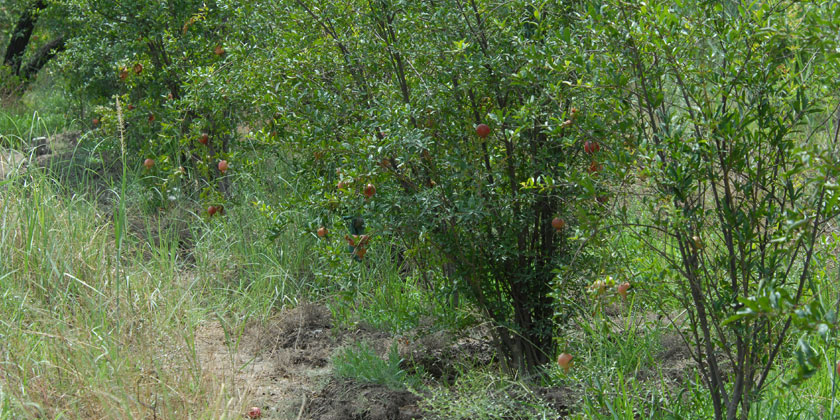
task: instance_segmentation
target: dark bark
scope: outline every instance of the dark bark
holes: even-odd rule
[[[49,42],[41,47],[21,70],[20,73],[21,78],[25,80],[29,80],[37,74],[47,63],[51,59],[58,53],[65,49],[65,42],[63,37],[60,37]]]
[[[11,68],[14,75],[20,75],[22,61],[26,48],[30,42],[31,36],[38,19],[40,10],[46,7],[44,0],[37,0],[30,5],[23,13],[17,23],[11,35],[9,43],[4,56],[3,64]]]

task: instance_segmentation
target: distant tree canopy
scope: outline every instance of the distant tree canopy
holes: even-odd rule
[[[2,63],[8,73],[22,81],[24,85],[29,81],[58,53],[65,49],[65,40],[63,35],[47,36],[40,42],[41,37],[34,35],[40,18],[44,12],[50,5],[44,0],[34,0],[18,11],[10,9],[4,5],[0,9],[0,20],[12,30],[7,33],[3,33],[0,39],[6,45]],[[40,31],[47,35],[51,31]],[[16,11],[18,16],[14,17]]]

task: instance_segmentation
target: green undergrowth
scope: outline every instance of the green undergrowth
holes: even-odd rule
[[[501,418],[523,420],[552,419],[563,418],[563,413],[550,404],[522,382],[514,380],[503,373],[482,368],[477,368],[464,372],[451,387],[432,389],[420,405],[426,414],[425,418],[438,420],[451,419],[465,420],[472,419],[488,420]]]
[[[205,372],[197,358],[196,328],[211,319],[220,319],[232,346],[237,344],[250,320],[265,320],[283,309],[305,301],[326,305],[339,329],[368,327],[398,335],[471,331],[483,318],[466,300],[447,288],[443,273],[411,259],[411,247],[374,234],[364,262],[354,261],[346,250],[345,232],[335,228],[326,239],[316,236],[317,218],[284,205],[310,193],[281,162],[255,158],[250,171],[231,175],[232,188],[224,216],[208,217],[199,200],[186,194],[164,203],[144,186],[144,174],[138,165],[127,164],[126,178],[89,158],[73,161],[57,173],[81,172],[73,184],[58,181],[54,173],[33,169],[0,184],[0,413],[0,418],[19,418],[23,412],[44,418],[122,418],[153,417],[236,418],[246,402]],[[713,413],[707,394],[677,331],[682,322],[664,263],[631,237],[617,235],[601,260],[614,262],[616,267],[600,266],[590,284],[611,275],[634,282],[628,298],[590,296],[569,306],[570,312],[557,315],[567,321],[557,339],[558,350],[575,356],[569,373],[553,365],[535,378],[518,378],[496,366],[462,365],[453,380],[436,382],[427,376],[407,372],[394,347],[382,357],[363,341],[343,348],[333,358],[334,374],[399,389],[418,390],[427,418],[473,418],[678,419],[708,419]],[[797,387],[783,384],[796,368],[789,343],[768,389],[754,401],[753,419],[830,418],[838,413],[834,399],[833,348],[823,347],[823,366],[812,379]],[[35,137],[73,126],[36,115],[33,121],[17,111],[2,111],[0,120],[9,121],[0,131],[25,151]],[[101,152],[83,134],[78,153],[115,163],[113,152]],[[827,300],[837,291],[825,272],[814,281]],[[265,217],[261,204],[286,209],[283,224]],[[558,390],[554,404],[539,389]],[[125,206],[125,219],[120,218],[120,204]]]
[[[421,384],[422,377],[407,372],[401,368],[402,360],[396,345],[392,345],[385,358],[381,358],[366,342],[359,342],[354,345],[340,349],[333,358],[334,372],[341,377],[351,378],[365,382],[376,383],[394,389],[417,389]]]
[[[76,114],[76,106],[68,95],[56,90],[49,77],[45,77],[33,86],[20,98],[6,98],[0,105],[0,147],[9,147],[24,151],[26,146],[30,145],[32,140],[39,137],[46,137],[81,126],[82,124],[71,116]]]

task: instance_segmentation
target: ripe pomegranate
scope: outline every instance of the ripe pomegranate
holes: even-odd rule
[[[224,174],[229,168],[228,164],[226,160],[221,160],[218,164],[218,168],[221,173]]]
[[[214,48],[214,54],[218,56],[221,56],[225,54],[225,52],[224,48],[220,45],[216,45]]]
[[[564,229],[565,225],[565,221],[562,219],[558,217],[557,217],[552,220],[551,224],[552,226],[556,231],[560,231]]]
[[[557,362],[560,367],[564,370],[564,372],[568,373],[573,356],[567,353],[563,353],[558,356]]]
[[[623,298],[626,298],[628,291],[630,287],[630,283],[628,282],[624,282],[619,285],[618,284],[617,290],[618,294]]]
[[[127,78],[129,74],[127,69],[123,68],[122,68],[119,73],[119,78],[123,81],[125,81]]]
[[[199,142],[204,145],[208,144],[209,139],[209,135],[207,133],[203,133],[199,138]]]
[[[94,127],[99,125],[100,121],[99,118],[93,118],[92,122]]]
[[[327,236],[328,234],[328,229],[322,226],[318,229],[317,230],[317,236],[321,238],[323,238]]]
[[[207,210],[208,215],[211,217],[215,215],[218,210],[216,206],[209,206]]]
[[[148,117],[148,122],[151,123],[155,121],[155,115],[151,113],[150,113]]]
[[[153,159],[149,158],[146,158],[143,164],[147,170],[149,170],[153,167],[155,163]]]
[[[359,259],[363,259],[367,251],[366,248],[360,245],[355,249],[354,253]]]
[[[482,123],[477,126],[476,127],[476,134],[481,138],[486,138],[490,133],[490,127],[487,125]]]
[[[258,407],[251,407],[248,412],[247,415],[250,419],[257,419],[261,418],[261,409]]]
[[[584,145],[584,149],[585,153],[590,154],[592,154],[596,153],[600,150],[600,146],[598,142],[594,141],[586,141]]]
[[[365,197],[369,199],[370,198],[376,193],[376,189],[374,185],[369,183],[364,189],[364,193]]]
[[[138,75],[142,73],[143,69],[143,68],[142,64],[138,63],[134,65],[133,69],[135,73],[136,74]]]
[[[132,105],[130,103],[127,107],[128,110],[130,111],[136,108]]]

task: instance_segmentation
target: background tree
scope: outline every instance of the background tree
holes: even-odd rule
[[[65,49],[64,37],[60,35],[41,44],[36,50],[29,54],[26,53],[33,41],[33,36],[40,17],[48,6],[47,2],[43,0],[36,0],[23,7],[10,32],[2,38],[8,42],[4,53],[3,64],[10,75],[20,79],[25,83],[29,81],[59,52]],[[44,34],[49,33],[44,30]]]
[[[683,338],[689,343],[703,381],[710,392],[716,418],[744,419],[767,383],[794,325],[822,324],[825,333],[836,326],[813,284],[815,260],[820,252],[818,241],[838,212],[836,192],[838,143],[837,84],[830,75],[836,74],[837,51],[831,40],[838,30],[824,2],[779,2],[749,4],[649,2],[643,5],[616,2],[590,15],[594,27],[603,27],[610,36],[605,48],[614,50],[627,73],[627,86],[635,98],[635,119],[645,168],[659,199],[647,201],[647,211],[623,215],[628,226],[637,227],[638,238],[671,265],[674,288],[663,291],[677,298],[686,310],[689,321]],[[820,358],[805,339],[795,347],[799,363],[798,380],[813,374]]]
[[[238,119],[235,110],[241,110],[220,77],[219,67],[225,66],[233,46],[226,43],[227,27],[224,23],[231,10],[213,3],[191,0],[165,2],[151,1],[67,0],[65,4],[70,24],[77,29],[62,63],[70,88],[100,104],[91,118],[103,123],[102,135],[113,140],[117,131],[114,95],[118,95],[125,106],[124,112],[127,125],[127,145],[131,156],[142,156],[134,161],[137,165],[149,158],[156,163],[148,169],[148,187],[156,192],[153,207],[158,208],[185,195],[200,194],[207,204],[221,204],[227,185],[225,173],[217,168],[220,160],[230,160]],[[195,182],[184,183],[185,178]]]

